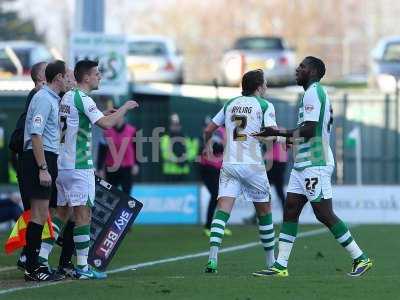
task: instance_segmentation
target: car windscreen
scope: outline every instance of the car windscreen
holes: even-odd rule
[[[383,55],[383,60],[386,61],[400,61],[400,43],[389,43],[386,48]]]
[[[13,48],[14,53],[15,53],[19,60],[24,70],[28,69],[31,67],[30,58],[31,49],[23,49]]]
[[[283,50],[284,48],[283,44],[281,39],[277,38],[243,38],[245,39],[240,39],[235,43],[234,47],[235,49],[248,50]]]
[[[130,42],[128,48],[129,55],[151,56],[161,56],[166,54],[167,50],[165,44],[160,42],[152,41],[136,41],[134,42]]]
[[[6,48],[1,48],[0,51],[0,72],[9,72],[13,74],[17,73],[17,69],[16,67],[10,58],[5,49]]]

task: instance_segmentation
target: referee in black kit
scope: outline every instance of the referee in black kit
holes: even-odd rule
[[[27,258],[25,276],[25,281],[54,281],[63,279],[64,277],[44,266],[39,266],[38,261],[38,256],[41,243],[41,237],[44,225],[47,219],[49,210],[49,201],[56,201],[56,188],[55,181],[57,177],[57,159],[59,148],[60,135],[59,132],[59,112],[60,92],[65,92],[66,88],[66,76],[67,70],[64,62],[59,60],[48,64],[45,70],[45,75],[47,84],[34,95],[28,109],[25,125],[24,134],[24,151],[22,155],[22,186],[24,195],[30,200],[31,212],[31,219],[27,226],[26,239],[27,243],[26,248],[26,252]]]

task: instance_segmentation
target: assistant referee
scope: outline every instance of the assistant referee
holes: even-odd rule
[[[45,70],[45,75],[47,84],[34,95],[28,109],[25,125],[24,134],[24,151],[22,155],[22,186],[24,191],[24,195],[29,199],[31,208],[31,219],[27,227],[26,237],[27,261],[25,275],[25,281],[52,281],[64,279],[59,274],[51,272],[47,267],[38,265],[38,255],[41,243],[41,237],[44,225],[47,219],[49,208],[49,201],[56,193],[57,161],[60,137],[59,130],[59,114],[60,92],[65,92],[66,88],[66,76],[67,70],[64,62],[59,60],[48,64]]]

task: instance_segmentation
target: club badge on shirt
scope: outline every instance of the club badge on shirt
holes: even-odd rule
[[[309,113],[313,111],[314,110],[314,106],[310,104],[306,104],[304,107],[304,110]]]
[[[43,123],[43,119],[42,115],[38,114],[37,116],[36,114],[33,118],[33,127],[39,128],[42,127]]]

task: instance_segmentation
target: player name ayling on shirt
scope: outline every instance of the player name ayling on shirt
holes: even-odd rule
[[[238,106],[233,106],[231,113],[232,114],[250,114],[252,111],[252,107]]]

